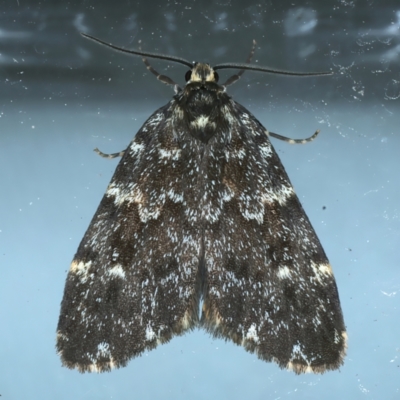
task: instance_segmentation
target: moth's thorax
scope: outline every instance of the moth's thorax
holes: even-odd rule
[[[187,131],[194,137],[202,142],[207,143],[218,131],[226,125],[225,118],[221,107],[229,101],[229,97],[225,91],[225,87],[220,85],[216,81],[216,75],[211,67],[207,64],[196,63],[192,70],[190,78],[183,90],[175,97],[182,113],[182,122],[188,127]]]

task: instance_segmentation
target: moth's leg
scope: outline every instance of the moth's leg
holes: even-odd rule
[[[243,73],[246,71],[243,69],[241,69],[237,74],[233,75],[229,78],[227,80],[223,85],[224,87],[231,85],[241,78],[240,77],[244,74]],[[247,64],[251,62],[252,59],[255,52],[256,42],[257,41],[253,40],[253,45],[250,53],[247,60],[246,61]]]
[[[120,152],[109,154],[104,153],[102,152],[97,148],[95,148],[94,151],[99,155],[104,158],[113,159],[113,158],[122,157],[124,155],[125,151],[125,150]]]
[[[173,85],[175,93],[179,92],[181,89],[177,83],[167,76],[159,73],[153,68],[147,59],[148,58],[142,57],[142,60],[146,66],[147,70],[148,70],[156,76],[158,80],[165,84],[169,85]],[[141,48],[139,45],[139,49],[141,50]]]
[[[310,142],[316,138],[320,131],[321,130],[317,130],[313,135],[307,138],[303,139],[294,139],[290,138],[271,132],[267,131],[267,134],[270,136],[283,141],[287,142],[291,144],[304,144]]]

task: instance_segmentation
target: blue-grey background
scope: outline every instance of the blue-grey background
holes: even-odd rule
[[[0,5],[0,393],[3,399],[281,399],[400,399],[400,256],[399,152],[400,148],[400,4],[397,0],[261,1],[143,1],[43,1],[8,0]],[[55,351],[55,333],[67,270],[79,243],[99,203],[118,161],[99,158],[92,150],[98,146],[103,152],[116,152],[125,148],[147,117],[171,98],[173,89],[157,81],[145,68],[140,59],[112,52],[81,37],[78,32],[86,32],[121,46],[136,49],[141,38],[143,50],[162,52],[212,64],[245,61],[253,39],[257,40],[255,62],[275,68],[300,71],[334,70],[334,76],[313,78],[291,78],[248,72],[228,92],[249,110],[271,131],[294,138],[304,138],[321,128],[321,134],[312,144],[294,146],[273,139],[275,147],[333,265],[349,336],[348,354],[341,370],[320,375],[297,375],[260,360],[235,345],[211,338],[204,331],[194,331],[131,361],[126,368],[103,374],[83,374],[63,368]],[[186,67],[154,60],[153,66],[183,84]],[[220,71],[221,80],[235,71]]]

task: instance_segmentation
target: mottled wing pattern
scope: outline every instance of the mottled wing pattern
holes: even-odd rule
[[[183,139],[178,140],[174,122],[173,101],[154,113],[143,126],[127,149],[117,168],[109,186],[71,264],[66,283],[57,333],[57,348],[64,365],[82,371],[107,371],[114,367],[124,366],[130,358],[169,340],[172,336],[193,328],[198,323],[198,306],[201,288],[201,281],[198,276],[201,251],[200,231],[195,227],[195,218],[184,204],[183,188],[192,185],[198,174],[196,157],[187,160],[188,156],[198,153],[198,149],[191,148],[194,142],[185,143]],[[196,204],[197,199],[193,198],[190,204]]]
[[[215,218],[208,218],[204,230],[204,252],[207,290],[203,304],[202,325],[215,336],[229,339],[266,361],[276,361],[280,367],[291,369],[295,372],[321,372],[337,368],[343,363],[346,347],[346,334],[336,285],[331,267],[322,247],[294,191],[287,175],[269,140],[266,129],[242,106],[232,100],[223,109],[230,128],[220,136],[216,135],[208,145],[208,168],[205,182],[214,182],[214,187],[206,187],[204,197],[211,196],[207,191],[221,193],[220,197],[208,202],[209,214]]]
[[[297,372],[321,372],[337,368],[343,363],[346,347],[346,334],[336,286],[331,267],[315,233],[268,138],[268,132],[249,112],[222,92],[216,115],[204,114],[192,104],[191,116],[194,120],[188,120],[180,104],[185,97],[178,97],[156,112],[148,119],[124,153],[105,195],[78,249],[68,274],[57,332],[57,348],[65,365],[82,371],[105,371],[125,365],[129,359],[197,326],[199,322],[198,309],[200,297],[204,299],[200,324],[215,336],[229,339],[255,353],[263,360],[277,362],[279,366]],[[205,129],[215,133],[202,137],[197,131]],[[205,100],[199,104],[209,106]]]

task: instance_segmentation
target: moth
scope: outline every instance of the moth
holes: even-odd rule
[[[173,336],[201,327],[215,337],[230,340],[266,361],[271,361],[298,374],[306,372],[321,373],[339,368],[345,357],[347,337],[336,284],[329,261],[309,220],[269,139],[273,137],[293,143],[305,143],[315,138],[318,132],[308,139],[295,140],[270,132],[246,109],[227,94],[226,88],[238,80],[245,70],[250,70],[291,75],[325,75],[331,73],[302,73],[279,71],[250,64],[255,48],[255,42],[246,64],[220,64],[213,67],[205,63],[191,63],[181,58],[136,50],[127,50],[82,33],[86,38],[125,53],[141,56],[148,69],[161,81],[174,87],[175,94],[171,101],[153,113],[143,125],[125,151],[108,155],[96,150],[103,157],[122,157],[103,198],[79,246],[68,273],[57,331],[57,350],[64,366],[84,372],[102,372],[125,366],[130,359],[171,340]],[[189,68],[185,76],[186,85],[182,88],[168,77],[160,74],[149,64],[148,57],[182,64]],[[218,70],[232,68],[240,70],[223,84],[219,84]]]

